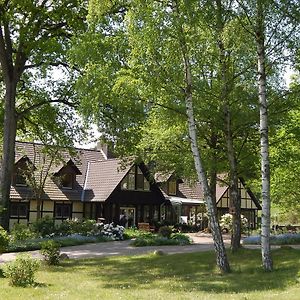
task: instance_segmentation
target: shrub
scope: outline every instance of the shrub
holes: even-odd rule
[[[152,232],[140,230],[136,228],[126,228],[124,232],[124,239],[129,239],[141,237],[149,237],[153,236],[153,234]]]
[[[55,265],[59,264],[60,256],[60,245],[58,242],[51,240],[40,243],[42,244],[41,245],[41,253],[44,257],[44,259],[48,265]]]
[[[0,254],[4,252],[8,248],[9,242],[9,236],[7,232],[4,228],[0,226]]]
[[[73,234],[91,235],[99,233],[96,225],[96,221],[94,220],[88,220],[80,221],[76,219],[70,219],[72,220],[67,219],[69,220],[64,220],[61,224],[56,227],[56,234],[61,236],[65,236]]]
[[[161,236],[169,239],[171,236],[172,232],[172,228],[169,226],[163,226],[159,228],[158,234]]]
[[[64,236],[70,235],[76,233],[77,233],[79,225],[77,220],[72,220],[66,219],[68,220],[64,220],[63,222],[56,226],[56,228],[55,232],[57,235]]]
[[[220,222],[220,225],[223,230],[225,229],[229,232],[233,231],[232,230],[232,214],[227,213],[227,214],[222,215]],[[242,232],[246,232],[247,231],[248,221],[242,214],[241,217],[241,228]]]
[[[171,238],[168,238],[160,236],[155,235],[142,237],[142,236],[137,237],[131,244],[134,246],[138,247],[149,246],[154,246],[175,245],[187,245],[191,244],[189,237],[188,237],[183,234],[180,234],[176,233],[171,235]]]
[[[187,235],[179,233],[175,233],[171,235],[171,239],[178,241],[179,245],[187,245],[191,244],[191,240],[190,239]]]
[[[11,234],[11,238],[13,242],[20,241],[22,241],[34,238],[36,235],[27,225],[23,224],[15,224],[13,228],[10,233]]]
[[[17,257],[14,261],[7,263],[2,267],[3,271],[5,277],[9,278],[10,285],[17,286],[26,286],[30,285],[34,283],[34,277],[35,273],[38,269],[40,264],[38,260],[33,258],[28,255],[27,255],[22,254],[17,256]]]
[[[100,224],[98,225],[98,229],[100,233],[100,235],[110,238],[112,240],[123,240],[124,238],[123,236],[125,228],[124,227],[119,225],[115,225],[114,223],[109,223],[111,224]]]
[[[41,218],[32,224],[32,227],[34,231],[35,232],[41,236],[43,237],[53,234],[55,231],[55,221],[54,219],[47,216],[42,218]]]
[[[80,229],[78,233],[83,234],[81,235],[86,235],[86,236],[94,234],[97,230],[96,225],[96,221],[94,220],[84,220],[81,224]]]

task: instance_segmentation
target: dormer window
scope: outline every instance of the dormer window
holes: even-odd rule
[[[171,195],[176,195],[177,193],[177,183],[175,179],[170,179],[168,182],[168,194]]]
[[[24,173],[25,171],[19,168],[16,171],[14,182],[16,186],[27,186],[27,181],[25,173]]]
[[[145,176],[144,175],[141,169],[137,166],[133,166],[129,171],[127,175],[124,178],[121,183],[121,189],[126,190],[137,190],[148,191],[150,190],[150,186],[149,182]]]
[[[74,174],[70,173],[66,173],[61,175],[61,187],[65,189],[73,189],[74,178]]]
[[[12,182],[15,186],[24,186],[24,187],[28,185],[28,179],[29,177],[35,169],[35,167],[27,156],[22,156],[15,164],[14,171],[13,175]]]
[[[76,178],[76,175],[80,175],[82,174],[80,171],[71,159],[64,165],[59,167],[58,171],[54,173],[54,177],[58,178],[55,180],[59,186],[63,189],[73,189],[74,187],[75,182]]]

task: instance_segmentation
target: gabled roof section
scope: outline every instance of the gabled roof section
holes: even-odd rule
[[[255,204],[260,211],[262,209],[261,205],[256,197],[251,190],[247,187],[243,178],[239,178],[241,183],[246,190],[250,196],[252,200]]]
[[[185,181],[181,184],[179,184],[179,194],[181,197],[193,199],[204,200],[204,197],[202,189],[201,183],[197,182],[189,183],[191,182]],[[222,197],[229,187],[222,182],[217,181],[216,190],[216,201],[218,202]]]
[[[66,167],[70,167],[74,172],[77,175],[82,175],[81,171],[78,168],[75,164],[72,159],[68,159],[70,160],[65,164],[61,164],[60,166],[57,166],[57,170],[59,171],[54,172],[54,176],[60,176],[63,171]]]
[[[175,174],[175,172],[169,172],[165,173],[161,172],[157,172],[156,174],[155,172],[154,178],[157,183],[165,183],[169,181],[170,179],[177,180],[178,183],[182,183],[184,181],[180,178],[177,178]]]
[[[27,155],[23,155],[22,157],[21,155],[16,159],[15,160],[15,167],[19,165],[30,164],[32,167],[33,165],[33,169],[36,169],[35,165],[33,163]]]
[[[179,191],[178,196],[183,198],[199,200],[204,200],[204,198],[201,185],[199,182],[194,183],[190,183],[186,181],[181,184],[179,184]],[[223,179],[219,179],[218,181],[217,179],[216,192],[216,203],[218,203],[229,188],[229,187],[225,182]],[[245,186],[245,181],[241,178],[239,178],[239,179],[243,186],[246,190],[258,209],[261,209],[261,206],[259,202],[255,196],[250,189]]]
[[[61,201],[81,201],[81,198],[87,170],[88,162],[97,162],[105,159],[101,152],[97,150],[93,150],[74,148],[71,155],[67,149],[60,149],[59,154],[63,161],[72,164],[78,174],[75,181],[73,189],[67,190],[62,190],[53,179],[50,175],[46,181],[46,182],[42,199],[46,200]],[[15,152],[17,161],[18,160],[26,155],[35,165],[38,169],[43,163],[43,146],[42,144],[26,142],[16,142]],[[21,200],[22,199],[33,199],[33,193],[29,187],[23,188],[17,188],[13,186],[11,188],[11,199]],[[51,168],[50,173],[52,174],[58,171],[65,164],[61,162],[56,162]],[[51,160],[45,160],[44,169],[48,168]]]
[[[84,194],[84,201],[91,201],[104,202],[111,194],[126,175],[134,164],[134,162],[129,163],[124,166],[121,160],[117,159],[108,159],[108,160],[90,163],[89,166],[87,178],[85,186]]]
[[[170,179],[174,172],[162,173],[164,172],[159,172],[155,173],[155,174],[154,178],[157,183],[162,183],[166,182]]]

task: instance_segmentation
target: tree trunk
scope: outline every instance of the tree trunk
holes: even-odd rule
[[[188,126],[192,152],[193,153],[195,166],[197,172],[198,178],[201,183],[202,188],[206,205],[213,238],[214,242],[215,251],[217,255],[217,264],[222,272],[230,272],[230,268],[227,257],[221,231],[218,220],[214,202],[210,193],[208,182],[206,176],[198,147],[197,145],[196,128],[194,117],[192,102],[192,93],[187,91],[185,100],[188,119]]]
[[[262,0],[258,0],[257,5],[257,28],[256,37],[258,60],[258,86],[259,98],[260,120],[260,135],[261,157],[261,169],[262,191],[262,213],[261,236],[261,244],[262,260],[263,266],[266,271],[272,271],[273,267],[273,264],[271,256],[270,243],[270,173],[269,152],[268,129],[268,105],[266,95],[266,82],[265,59],[265,41],[264,34],[265,30],[264,25],[264,17]]]
[[[217,18],[218,36],[219,58],[220,72],[219,77],[221,82],[220,101],[224,107],[224,128],[229,166],[230,170],[229,175],[229,183],[230,212],[232,215],[231,250],[233,252],[237,251],[241,246],[240,242],[241,238],[241,202],[238,187],[237,162],[234,147],[232,129],[231,109],[229,99],[230,94],[229,71],[228,61],[230,58],[228,54],[226,54],[225,47],[223,41],[224,22],[223,21],[223,10],[221,0],[216,0],[216,5],[217,9],[216,12]]]
[[[217,216],[215,205],[211,195],[207,178],[203,165],[200,153],[197,142],[196,126],[195,122],[193,106],[192,95],[192,77],[190,65],[190,61],[186,42],[183,30],[181,26],[179,28],[179,40],[183,61],[185,76],[185,103],[188,120],[188,129],[190,140],[191,146],[191,150],[194,158],[195,168],[197,173],[198,179],[201,184],[209,218],[214,244],[215,251],[217,255],[217,264],[220,270],[225,273],[230,272],[230,268],[224,244]],[[176,5],[174,7],[178,9]]]
[[[209,145],[211,150],[210,153],[211,166],[209,174],[209,190],[212,200],[215,212],[217,213],[216,195],[217,175],[217,135],[213,133],[212,132],[210,139],[210,143]],[[210,233],[211,231],[211,227],[210,222],[208,222],[208,227]]]
[[[4,228],[7,229],[9,228],[9,205],[11,182],[15,156],[15,149],[16,127],[16,113],[15,108],[16,86],[15,80],[7,80],[6,83],[5,104],[4,121],[3,151],[3,155],[1,175],[1,204],[2,208],[1,219],[1,223]]]
[[[232,132],[231,127],[231,119],[230,114],[229,107],[226,103],[225,108],[225,130],[226,134],[227,154],[230,169],[229,176],[229,192],[230,204],[229,208],[232,215],[232,220],[231,243],[231,248],[232,252],[236,252],[241,246],[240,242],[241,240],[241,199],[239,193],[238,184],[237,165],[235,153],[234,149]]]

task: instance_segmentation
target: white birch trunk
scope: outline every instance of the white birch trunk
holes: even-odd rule
[[[258,25],[256,34],[256,38],[258,58],[258,86],[259,98],[260,120],[260,135],[261,157],[261,169],[262,191],[262,213],[261,236],[261,248],[263,268],[267,271],[272,271],[273,267],[270,246],[270,171],[269,152],[268,129],[268,105],[266,95],[266,82],[265,59],[264,30],[264,24],[263,9],[261,0],[258,0],[258,9],[257,14]]]
[[[197,142],[196,126],[193,107],[192,78],[189,55],[183,30],[181,26],[179,28],[179,41],[181,49],[183,60],[185,76],[185,101],[186,109],[188,120],[188,128],[191,146],[191,150],[194,158],[195,169],[196,169],[198,179],[201,184],[209,218],[214,244],[215,251],[217,256],[217,264],[222,272],[230,272],[230,268],[218,220],[216,210],[215,204],[211,195],[207,178],[203,165],[200,153]],[[178,8],[175,3],[175,7],[178,13]]]

